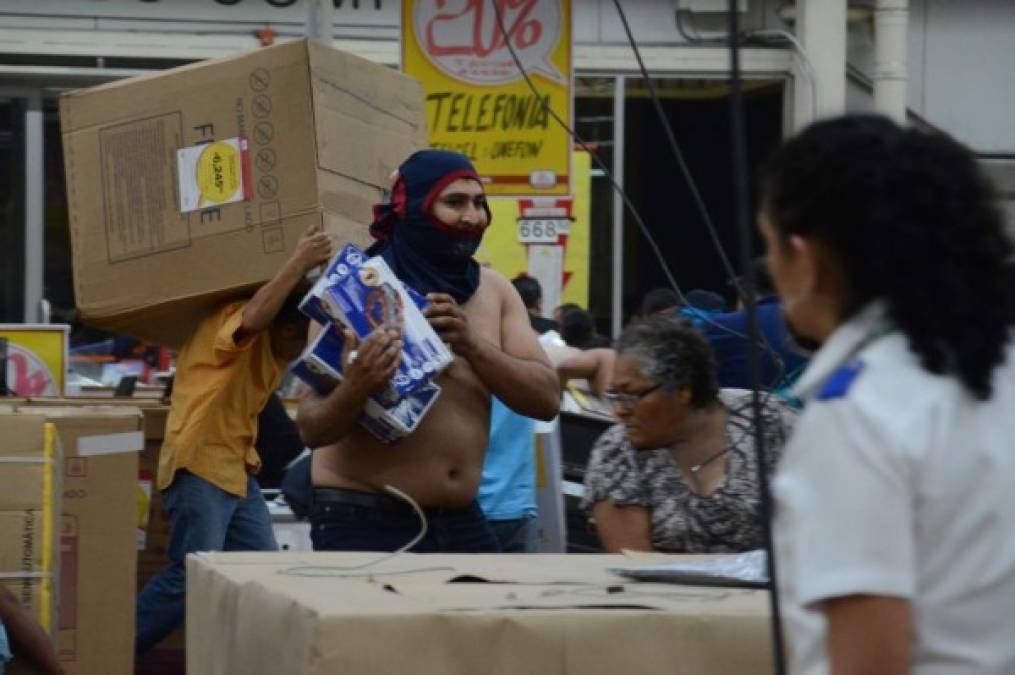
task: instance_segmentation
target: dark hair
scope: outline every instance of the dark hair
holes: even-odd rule
[[[688,291],[685,295],[688,306],[702,310],[716,312],[724,312],[726,309],[726,303],[724,298],[717,293],[702,289],[695,289]]]
[[[556,308],[554,311],[560,311],[562,316],[572,309],[582,309],[579,305],[575,303],[564,303]]]
[[[714,359],[710,345],[702,334],[686,321],[657,316],[635,321],[624,329],[617,342],[618,355],[629,354],[637,358],[644,376],[658,383],[669,393],[688,386],[691,393],[691,404],[698,408],[706,407],[716,399],[718,391]]]
[[[297,289],[293,291],[288,295],[279,311],[276,315],[273,323],[277,325],[293,325],[305,330],[309,323],[309,318],[299,310],[299,305],[310,286],[301,284]]]
[[[511,282],[521,297],[524,305],[527,309],[535,309],[542,297],[541,286],[536,278],[522,274],[514,278]]]
[[[681,304],[679,297],[673,289],[666,287],[658,287],[650,290],[646,293],[641,304],[640,313],[641,317],[647,317],[666,310],[678,308]]]
[[[783,241],[796,234],[820,242],[837,260],[847,286],[843,320],[874,299],[884,300],[890,317],[908,337],[910,347],[928,372],[955,375],[972,395],[982,400],[990,398],[992,370],[1003,361],[1012,321],[1005,285],[1004,264],[1013,247],[1006,238],[992,188],[970,151],[944,133],[901,128],[886,118],[863,114],[818,122],[782,146],[769,161],[762,174],[762,210]]]
[[[585,348],[595,335],[596,331],[594,318],[590,313],[578,307],[571,307],[563,311],[561,335],[567,345],[581,349]]]

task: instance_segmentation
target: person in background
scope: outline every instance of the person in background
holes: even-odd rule
[[[19,603],[16,597],[4,586],[0,585],[0,675],[5,672],[7,664],[16,659],[18,664],[31,665],[41,675],[63,675],[65,671],[60,663],[52,640],[42,627]]]
[[[880,675],[1015,672],[1012,610],[1015,604],[1015,355],[1011,301],[1003,267],[1012,250],[992,188],[973,153],[943,133],[901,127],[886,118],[864,115],[819,121],[785,143],[770,160],[762,174],[759,222],[774,282],[795,332],[821,346],[793,389],[807,403],[772,484],[775,501],[774,537],[791,673],[876,673]]]
[[[638,318],[647,318],[657,315],[672,315],[680,308],[682,304],[676,291],[669,287],[658,287],[650,290],[645,294],[640,307]]]
[[[724,298],[719,294],[712,291],[701,289],[692,289],[686,293],[685,297],[687,306],[699,312],[704,312],[714,314],[725,312],[727,308]],[[693,316],[696,314],[690,314],[687,316]]]
[[[535,420],[515,413],[494,397],[491,418],[490,438],[486,452],[478,500],[491,525],[504,553],[533,553],[538,549],[538,533],[537,529]],[[571,379],[586,379],[593,394],[602,395],[608,384],[614,361],[613,349],[579,350],[571,347],[544,345],[545,350],[560,379],[562,388]]]
[[[606,396],[620,422],[604,432],[593,447],[586,473],[582,507],[591,517],[606,552],[628,549],[691,553],[725,553],[746,551],[763,546],[763,524],[759,516],[760,494],[750,391],[718,389],[712,355],[704,338],[690,323],[657,316],[630,324],[619,337],[611,391]],[[767,474],[773,471],[796,414],[778,399],[769,397],[762,402]]]
[[[300,238],[290,259],[250,299],[227,303],[204,320],[178,353],[165,438],[159,457],[158,486],[171,521],[168,567],[150,580],[138,597],[136,651],[140,656],[183,623],[185,608],[185,556],[196,551],[277,549],[267,507],[254,476],[262,464],[254,448],[257,431],[257,418],[272,392],[278,387],[287,364],[299,356],[305,346],[307,320],[299,311],[300,289],[307,272],[331,258],[331,242],[325,233],[310,229]]]
[[[775,291],[763,257],[753,262],[756,285],[756,310],[757,324],[762,341],[758,346],[761,363],[759,387],[766,390],[787,388],[802,371],[807,361],[800,347],[795,343],[784,319],[782,306]],[[752,348],[749,338],[747,313],[738,297],[738,310],[710,315],[707,321],[696,322],[696,326],[703,332],[712,348],[716,360],[717,376],[720,387],[750,389],[755,386],[750,369],[750,353]]]
[[[502,553],[536,553],[538,543],[536,489],[535,420],[514,412],[494,396],[491,409],[490,435],[486,450],[477,501],[491,526]]]
[[[574,303],[564,303],[553,310],[553,319],[557,327],[557,333],[563,335],[563,320],[564,314],[573,309],[580,309],[580,306]]]
[[[255,449],[262,463],[261,469],[255,477],[261,489],[276,489],[280,488],[286,469],[305,449],[295,422],[287,411],[283,402],[276,392],[272,392],[263,408],[258,416]]]
[[[590,313],[580,308],[575,307],[567,310],[563,313],[561,337],[567,345],[579,349],[610,348],[613,342],[607,337],[602,335],[597,332],[594,319]]]
[[[552,330],[557,330],[557,325],[555,321],[542,316],[542,290],[539,282],[536,278],[521,274],[514,278],[512,282],[527,310],[532,328],[541,335]]]
[[[454,352],[454,362],[434,380],[443,391],[416,430],[389,448],[360,426],[357,421],[369,396],[388,384],[398,364],[402,348],[399,333],[384,326],[361,341],[347,331],[342,383],[326,396],[311,394],[301,402],[297,421],[304,441],[313,449],[312,476],[315,503],[311,515],[311,536],[316,550],[393,551],[413,541],[422,525],[411,505],[387,492],[386,485],[403,492],[424,510],[428,523],[427,534],[411,550],[423,552],[497,552],[499,545],[476,499],[481,479],[484,452],[490,437],[491,400],[494,395],[516,413],[538,419],[553,419],[559,407],[559,382],[531,327],[525,307],[509,281],[490,268],[482,268],[473,257],[491,220],[482,182],[468,159],[459,153],[423,149],[401,164],[390,203],[378,206],[371,232],[379,241],[367,253],[382,256],[400,280],[429,298],[423,314]],[[350,362],[351,349],[357,349],[356,359]]]

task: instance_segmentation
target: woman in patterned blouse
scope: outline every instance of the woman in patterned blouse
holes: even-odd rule
[[[763,546],[750,391],[717,388],[714,361],[707,340],[690,325],[665,318],[650,318],[628,326],[619,338],[612,390],[607,395],[620,422],[603,433],[593,448],[586,473],[583,506],[592,518],[605,549],[614,552],[624,549],[696,553],[741,552]],[[765,396],[762,412],[766,439],[767,473],[771,474],[795,415],[791,407],[771,396]]]

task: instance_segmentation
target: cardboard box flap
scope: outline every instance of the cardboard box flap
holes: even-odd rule
[[[31,415],[18,415],[6,414],[1,417],[3,441],[0,445],[0,456],[5,464],[17,464],[38,462],[44,459],[42,451],[44,444],[44,426],[47,418],[39,412]]]
[[[422,86],[415,79],[393,70],[386,69],[364,59],[311,42],[308,47],[310,58],[310,81],[314,99],[314,118],[318,140],[318,164],[323,169],[377,188],[390,187],[390,174],[414,151],[428,146]]]
[[[309,41],[308,48],[311,70],[311,85],[314,90],[316,105],[341,111],[364,122],[372,122],[382,128],[425,141],[426,135],[423,112],[424,106],[422,85],[413,77],[358,56]]]
[[[33,416],[44,415],[46,420],[54,422],[66,457],[91,457],[99,455],[140,452],[144,446],[141,410],[136,407],[104,406],[61,407],[28,406],[18,410]]]

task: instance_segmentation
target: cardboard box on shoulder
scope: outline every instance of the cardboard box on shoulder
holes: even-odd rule
[[[60,491],[60,473],[61,451],[56,429],[41,416],[7,414],[0,416],[0,462],[3,468],[0,498],[0,581],[48,632],[55,633],[59,581]]]
[[[367,243],[372,204],[379,202],[390,175],[406,157],[427,144],[422,90],[417,81],[396,71],[312,41],[300,40],[235,56],[186,66],[62,95],[60,109],[68,189],[76,301],[86,323],[169,346],[180,346],[208,310],[269,280],[294,249],[300,235],[311,226],[322,226],[341,242]]]
[[[0,417],[2,424],[11,419],[38,419],[41,415],[54,426],[64,452],[62,478],[62,516],[60,530],[60,599],[55,640],[60,659],[69,675],[125,675],[133,671],[137,524],[138,520],[138,454],[144,443],[142,417],[137,406],[67,406],[49,407],[31,401],[12,416]]]

